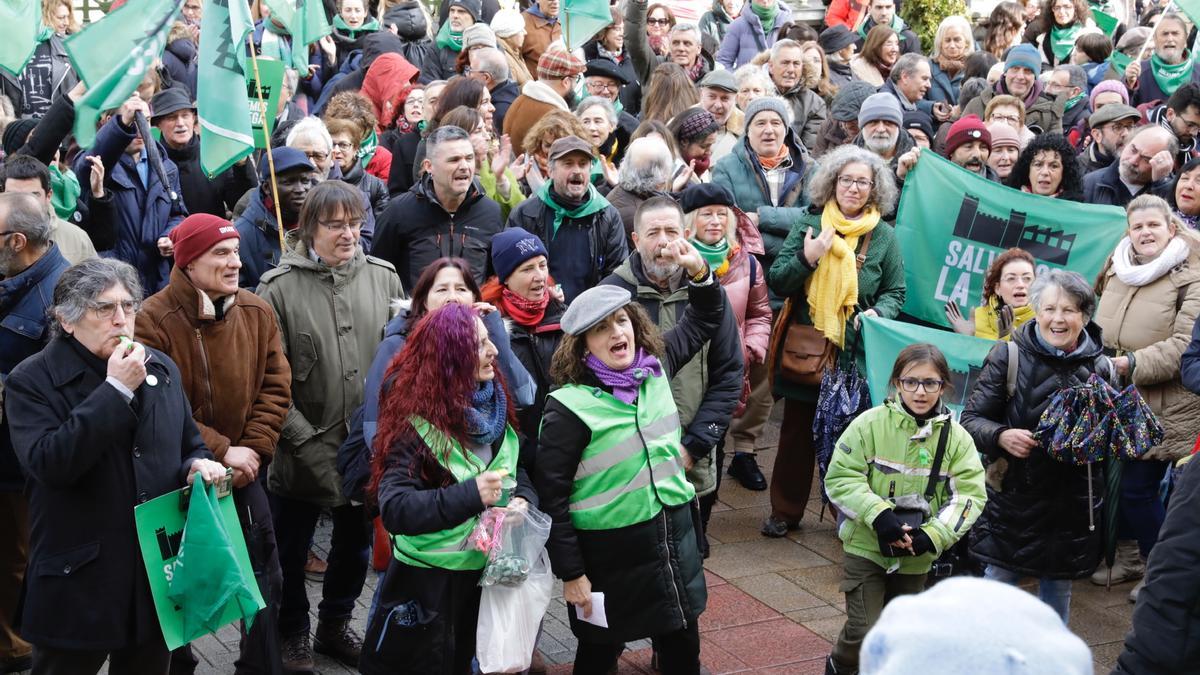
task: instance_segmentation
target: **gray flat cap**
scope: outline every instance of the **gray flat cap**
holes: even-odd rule
[[[583,292],[575,298],[561,318],[560,325],[564,333],[571,335],[581,335],[619,309],[633,301],[632,294],[626,289],[611,285],[599,285]]]

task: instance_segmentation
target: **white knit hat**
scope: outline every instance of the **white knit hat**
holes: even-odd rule
[[[493,31],[498,38],[506,38],[511,37],[525,31],[525,23],[520,13],[515,10],[507,9],[501,9],[494,15],[490,25]]]

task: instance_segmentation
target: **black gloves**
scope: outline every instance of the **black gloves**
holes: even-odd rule
[[[917,556],[936,551],[934,544],[928,535],[922,528],[909,532],[912,539],[912,547],[913,555]]]
[[[891,543],[902,539],[905,533],[903,529],[903,524],[895,514],[891,508],[880,513],[871,525],[877,533],[881,542]]]

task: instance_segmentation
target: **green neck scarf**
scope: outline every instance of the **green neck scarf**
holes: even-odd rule
[[[373,128],[360,144],[359,153],[361,166],[365,169],[372,159],[378,147],[378,138],[375,130]]]
[[[52,163],[48,166],[51,179],[52,195],[52,205],[59,218],[70,221],[72,216],[76,211],[78,198],[81,193],[81,187],[74,172],[69,171],[64,173],[58,167],[57,163]]]
[[[727,238],[723,238],[715,244],[711,245],[705,244],[697,238],[692,238],[691,243],[713,271],[718,270],[725,262],[730,251],[730,246]]]
[[[448,20],[442,24],[436,37],[436,46],[440,48],[448,48],[455,52],[460,52],[463,45],[463,36],[462,32],[455,32],[451,30],[450,23]]]
[[[40,44],[48,40],[54,33],[52,29],[43,26],[36,37],[36,41]]]
[[[1057,61],[1062,62],[1067,58],[1074,46],[1077,37],[1082,28],[1079,24],[1073,24],[1064,28],[1052,27],[1049,33],[1049,38],[1051,42],[1051,49],[1054,56]]]
[[[1151,70],[1156,82],[1165,95],[1169,97],[1183,84],[1189,80],[1193,64],[1193,58],[1191,53],[1181,63],[1174,65],[1168,64],[1161,60],[1157,53],[1153,53],[1150,58]]]
[[[755,3],[751,0],[750,7],[754,15],[758,17],[762,25],[764,35],[768,34],[772,31],[779,9],[777,0],[769,7],[763,7]]]
[[[1082,91],[1081,93],[1067,100],[1064,106],[1064,110],[1068,110],[1072,109],[1075,105],[1084,100],[1088,98],[1088,94],[1086,91]]]
[[[358,28],[353,28],[347,25],[340,15],[336,15],[333,21],[333,28],[338,32],[347,36],[352,40],[356,40],[361,35],[378,31],[381,27],[379,23],[375,18],[371,18]]]
[[[573,209],[567,209],[555,201],[551,195],[552,180],[546,180],[538,191],[538,196],[545,205],[553,211],[554,215],[552,226],[552,239],[565,218],[578,219],[600,212],[611,204],[601,195],[597,191],[593,185],[588,185],[588,197],[580,206]]]

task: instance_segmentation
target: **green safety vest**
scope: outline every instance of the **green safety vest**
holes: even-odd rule
[[[487,562],[486,554],[470,546],[469,538],[480,519],[477,515],[454,527],[423,535],[393,535],[393,555],[399,561],[415,567],[455,570],[481,570]],[[448,466],[439,456],[438,461],[461,483],[473,479],[485,470],[480,462],[468,460],[469,451],[421,418],[413,417],[412,423],[419,436],[430,448],[440,448],[447,444],[451,447]],[[519,453],[517,433],[508,425],[502,444],[486,470],[506,471],[515,478]]]
[[[574,478],[569,508],[574,527],[586,530],[616,529],[644,522],[656,516],[664,506],[684,505],[695,497],[695,490],[686,478],[680,454],[682,450],[679,419],[668,378],[659,376],[643,381],[636,404],[627,404],[598,388],[579,385],[567,385],[549,394],[582,420],[591,431],[591,442],[584,450]]]

